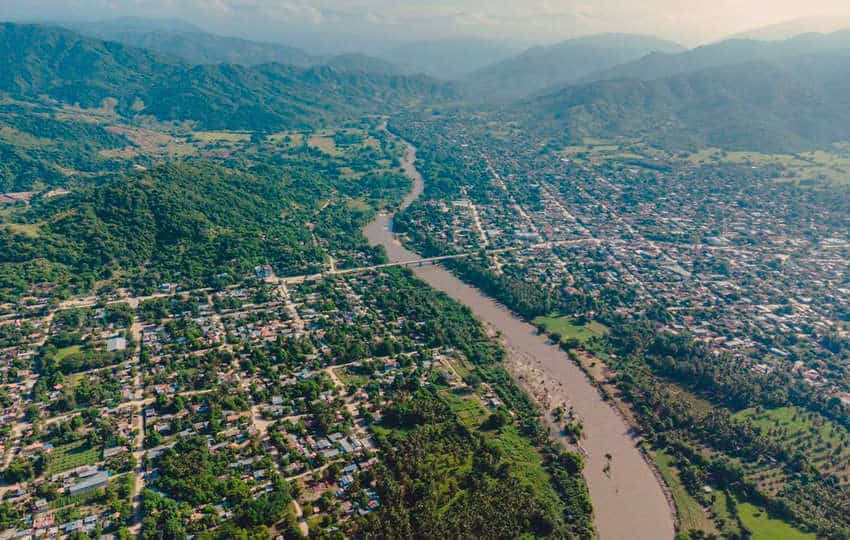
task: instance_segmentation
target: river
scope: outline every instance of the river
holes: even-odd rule
[[[673,513],[658,479],[637,448],[628,424],[612,406],[601,398],[596,388],[562,350],[537,333],[536,329],[478,290],[466,284],[440,266],[426,266],[412,269],[419,278],[470,308],[477,317],[499,333],[509,354],[506,366],[517,381],[528,393],[546,405],[566,402],[583,422],[585,437],[582,441],[586,462],[584,473],[593,503],[596,526],[600,540],[663,540],[675,537]],[[383,246],[389,259],[394,262],[418,259],[418,255],[404,248],[392,231],[392,215],[382,212],[363,231],[370,244]],[[416,149],[406,142],[407,152],[401,166],[413,183],[413,188],[403,201],[400,210],[405,209],[423,193],[425,187],[422,176],[415,166]],[[549,414],[545,414],[553,436],[568,444]]]

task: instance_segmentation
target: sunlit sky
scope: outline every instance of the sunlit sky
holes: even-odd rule
[[[429,0],[0,0],[0,18],[7,20],[37,19],[61,21],[69,18],[91,20],[124,16],[179,17],[212,31],[251,38],[286,42],[325,41],[343,44],[348,40],[353,44],[385,40],[426,39],[456,36],[474,36],[514,40],[526,43],[544,43],[596,32],[629,32],[654,34],[690,45],[714,40],[733,33],[795,18],[850,13],[848,0]]]

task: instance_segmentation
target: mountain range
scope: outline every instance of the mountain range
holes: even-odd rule
[[[609,34],[571,40],[551,47],[533,48],[475,71],[453,84],[422,75],[403,75],[415,68],[356,53],[323,59],[320,64],[304,66],[274,62],[255,65],[222,62],[194,64],[173,51],[165,53],[84,36],[66,29],[36,25],[0,24],[0,53],[4,59],[0,77],[0,92],[32,98],[46,96],[67,103],[96,108],[107,98],[115,98],[117,111],[126,115],[150,115],[163,120],[189,120],[206,129],[244,129],[262,131],[283,128],[321,126],[343,117],[392,111],[413,104],[465,103],[469,107],[499,108],[527,121],[528,129],[544,129],[558,139],[578,141],[587,136],[638,138],[673,149],[709,146],[771,151],[794,151],[850,140],[850,30],[824,34],[806,34],[775,42],[738,38],[685,51],[676,44],[645,36]],[[151,28],[131,22],[119,26],[124,31],[193,33],[196,29],[175,23]],[[507,51],[491,47],[489,52],[499,56]],[[435,58],[458,45],[447,45]]]
[[[7,23],[0,25],[0,54],[4,60],[4,68],[0,73],[0,92],[33,97],[45,95],[64,102],[89,107],[99,106],[105,98],[115,98],[120,113],[152,115],[163,120],[191,120],[208,129],[245,129],[262,130],[286,127],[321,125],[334,116],[377,110],[395,102],[451,95],[452,89],[428,77],[409,77],[390,74],[343,70],[327,65],[305,68],[280,64],[265,64],[253,67],[233,64],[192,65],[142,49],[86,37],[61,28]]]
[[[518,55],[496,63],[474,72],[463,80],[463,85],[468,95],[474,100],[496,102],[504,102],[518,99],[552,86],[578,81],[591,72],[640,58],[655,51],[673,53],[685,50],[680,45],[649,36],[625,34],[604,34],[569,40],[552,46],[531,48]]]
[[[651,80],[714,67],[757,61],[782,62],[786,59],[806,55],[826,54],[850,50],[850,30],[843,30],[827,34],[809,33],[778,41],[762,41],[751,39],[732,39],[676,53],[654,52],[638,59],[593,72],[582,78],[582,82],[591,82],[600,80],[625,79]]]
[[[842,53],[800,56],[773,62],[761,60],[701,69],[651,80],[621,78],[565,87],[526,101],[516,108],[519,114],[529,115],[535,125],[565,139],[576,141],[588,136],[617,137],[638,137],[661,146],[678,149],[711,146],[772,152],[799,151],[850,139],[850,51]]]

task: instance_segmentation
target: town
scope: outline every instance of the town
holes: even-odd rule
[[[380,420],[400,385],[411,379],[428,386],[436,375],[440,386],[483,411],[502,406],[487,384],[473,389],[459,374],[468,372],[462,355],[450,348],[434,347],[421,322],[385,311],[390,285],[379,271],[310,281],[293,286],[278,284],[268,267],[259,267],[243,287],[215,292],[182,291],[141,301],[121,297],[127,291],[119,291],[90,307],[48,309],[3,321],[0,354],[3,387],[2,452],[7,483],[2,487],[3,513],[18,525],[2,534],[2,538],[67,537],[83,532],[102,538],[137,533],[142,524],[142,490],[149,490],[148,497],[167,496],[189,507],[181,514],[186,530],[205,530],[234,518],[233,490],[242,491],[247,499],[274,496],[284,483],[294,502],[274,514],[307,536],[312,529],[331,531],[344,528],[347,520],[368,514],[381,506],[370,472],[380,457],[380,438],[389,433]],[[157,520],[156,502],[145,501],[147,516]],[[213,461],[212,472],[200,466]],[[222,491],[203,491],[218,484]]]

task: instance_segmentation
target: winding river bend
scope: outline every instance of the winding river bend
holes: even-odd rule
[[[658,479],[637,448],[629,427],[625,421],[607,402],[603,401],[595,387],[560,348],[537,334],[536,329],[478,290],[464,283],[439,265],[414,268],[415,274],[430,285],[469,307],[478,318],[500,333],[509,354],[507,366],[518,383],[532,396],[540,389],[538,382],[543,381],[556,397],[572,406],[584,425],[585,438],[582,443],[586,458],[585,476],[593,503],[596,526],[600,540],[666,540],[674,537],[674,522],[673,513]],[[418,255],[404,248],[392,231],[392,215],[382,212],[363,231],[370,244],[383,246],[392,262],[416,260]],[[407,151],[401,165],[413,182],[413,189],[405,198],[400,209],[405,209],[423,193],[424,180],[415,166],[416,149],[406,142]],[[546,414],[553,436],[564,441],[559,429]]]

